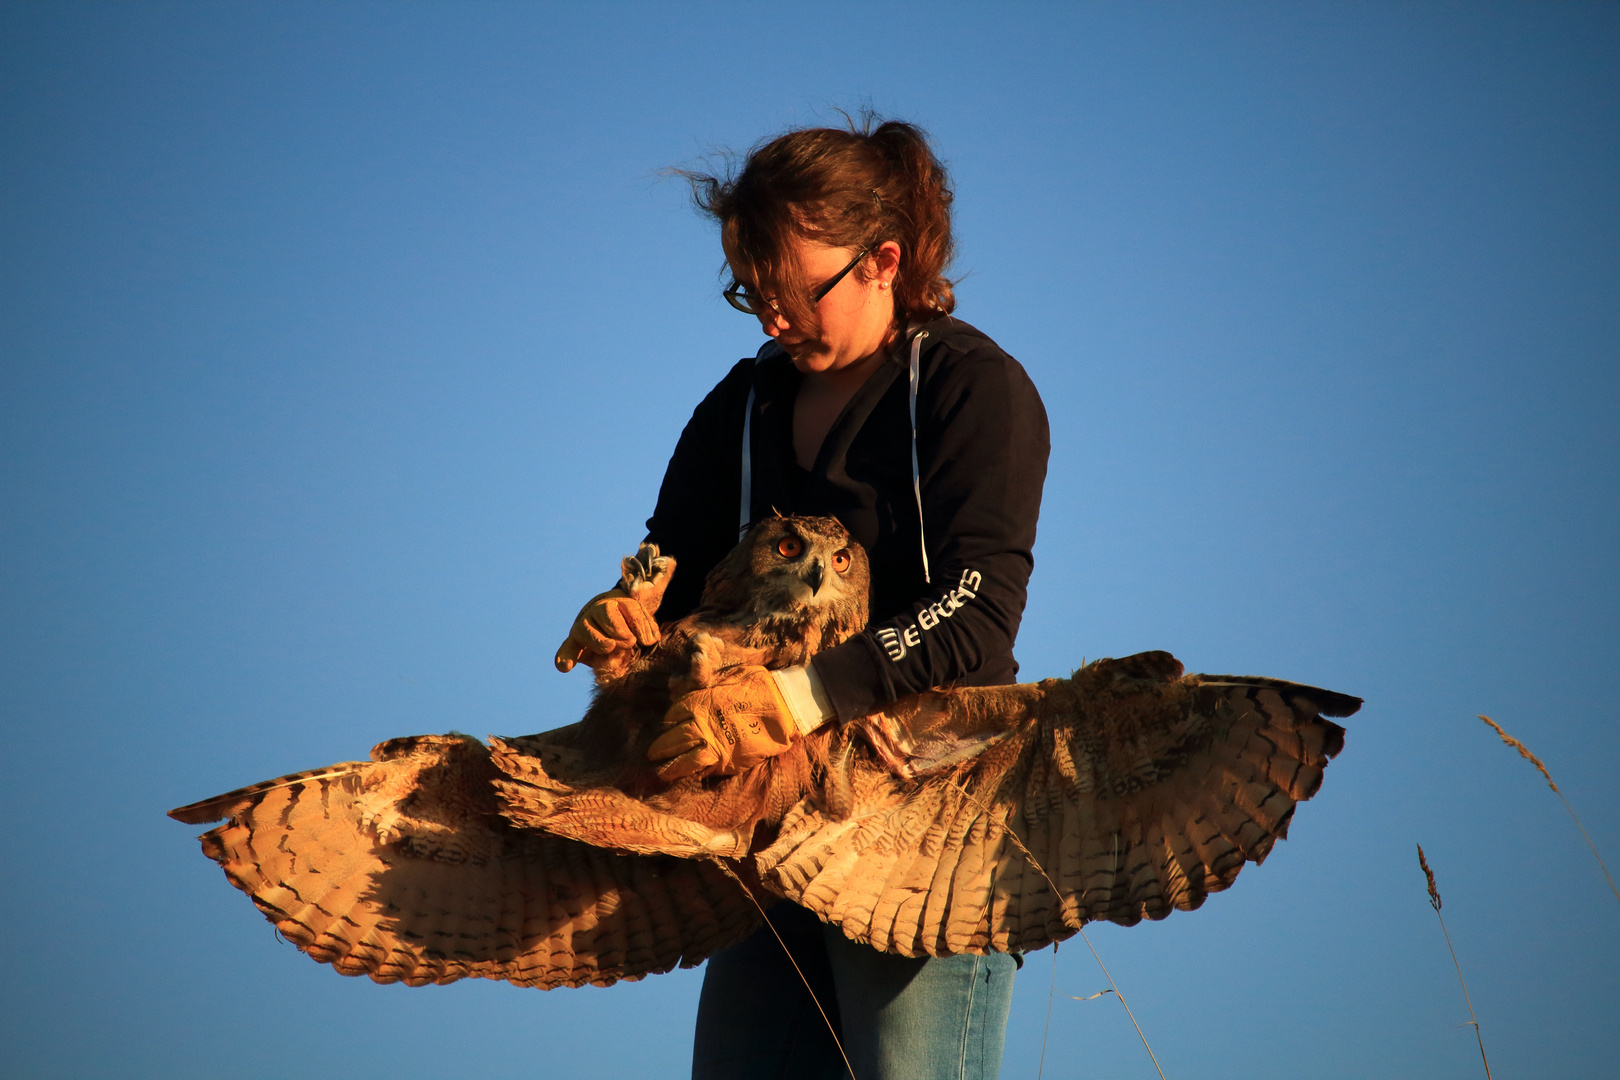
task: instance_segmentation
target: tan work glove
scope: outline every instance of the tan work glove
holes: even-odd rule
[[[760,667],[744,667],[725,681],[680,696],[666,714],[665,723],[672,726],[649,746],[648,759],[667,762],[657,770],[662,780],[671,781],[694,775],[732,775],[789,749],[795,738],[814,730],[832,716],[832,709],[812,668],[804,667],[773,671]]]
[[[621,561],[621,584],[590,599],[577,615],[569,634],[556,653],[555,664],[559,671],[567,673],[579,662],[595,668],[614,651],[639,645],[652,646],[661,641],[661,633],[654,617],[675,566],[674,558],[660,555],[656,545],[642,544],[637,554]]]

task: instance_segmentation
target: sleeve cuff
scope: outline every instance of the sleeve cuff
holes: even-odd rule
[[[770,672],[800,734],[807,735],[835,716],[836,712],[818,674],[810,666],[798,666]]]
[[[808,666],[821,677],[829,700],[840,722],[848,722],[870,714],[898,696],[884,677],[877,644],[868,634],[860,634],[846,642],[816,655]]]

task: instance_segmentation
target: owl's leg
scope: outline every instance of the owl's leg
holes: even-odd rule
[[[715,634],[699,631],[689,638],[688,667],[684,672],[670,677],[670,692],[672,698],[722,682],[734,668],[764,665],[774,655],[775,649],[740,645]]]
[[[523,784],[506,779],[496,783],[505,803],[503,815],[510,823],[611,850],[639,854],[662,854],[683,857],[740,857],[747,852],[753,829],[714,828],[682,816],[663,811],[610,787],[578,791],[557,799],[527,790]]]
[[[846,728],[836,726],[827,749],[827,760],[822,799],[827,816],[833,820],[846,820],[854,810],[854,783],[853,772],[855,741],[853,732]]]
[[[854,722],[885,766],[898,777],[909,780],[948,768],[977,756],[1009,735],[1030,715],[1043,690],[1033,683],[1010,686],[929,691],[891,704],[883,710]]]

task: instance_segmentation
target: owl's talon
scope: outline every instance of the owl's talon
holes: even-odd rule
[[[625,557],[621,562],[621,589],[644,606],[650,616],[655,616],[676,566],[676,560],[670,556],[661,555],[658,545],[643,542],[635,555]]]

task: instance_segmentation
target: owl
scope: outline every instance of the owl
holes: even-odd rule
[[[1094,919],[1128,925],[1198,907],[1286,836],[1295,805],[1314,795],[1345,731],[1327,718],[1353,715],[1361,699],[1271,678],[1190,675],[1164,651],[1093,662],[1066,678],[1010,686],[929,690],[848,724],[830,724],[738,775],[662,782],[645,756],[674,697],[721,679],[736,665],[793,666],[863,630],[868,616],[866,555],[834,518],[775,517],[757,523],[707,578],[698,610],[663,627],[663,640],[600,668],[592,703],[579,723],[536,735],[482,742],[460,734],[393,739],[372,749],[371,758],[271,780],[170,811],[184,823],[225,822],[202,837],[203,850],[292,943],[343,973],[418,985],[478,976],[545,988],[613,983],[696,963],[753,932],[771,901],[793,900],[860,943],[907,956],[1034,950],[1066,938]],[[624,589],[654,612],[673,565],[650,545],[622,563]]]

